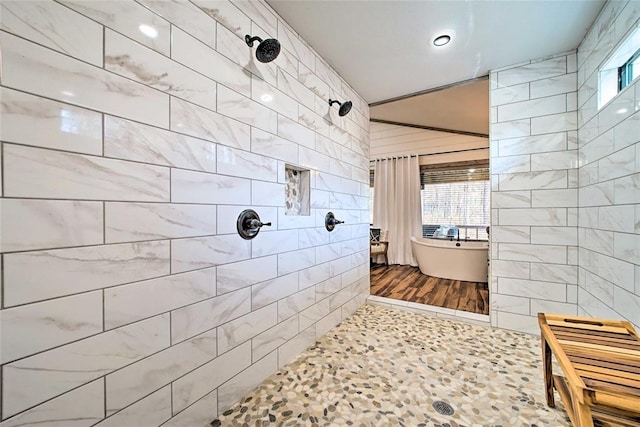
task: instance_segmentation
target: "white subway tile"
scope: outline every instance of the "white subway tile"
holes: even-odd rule
[[[602,206],[613,205],[616,190],[615,185],[618,181],[605,181],[597,184],[581,187],[579,193],[579,206]],[[618,200],[615,200],[615,204],[618,204]]]
[[[316,253],[315,248],[309,248],[290,252],[278,254],[278,275],[284,275],[299,270],[310,267],[316,264]]]
[[[527,209],[499,209],[499,223],[501,226],[506,225],[536,226],[566,226],[566,209],[560,208],[531,208]]]
[[[620,233],[616,232],[614,238],[614,254],[616,258],[633,263],[639,264],[640,259],[640,235],[636,234]]]
[[[252,339],[252,359],[254,363],[299,333],[297,316],[293,316],[260,334]]]
[[[18,38],[7,33],[1,33],[0,38],[3,48],[2,81],[3,85],[53,99],[118,115],[162,127],[168,126],[168,111],[169,96],[143,85],[101,69]],[[105,3],[109,2],[92,2],[91,4]]]
[[[521,190],[529,190],[567,188],[567,170],[558,170],[556,171],[528,172],[523,173],[500,175],[499,182],[500,191]]]
[[[634,209],[634,205],[618,205],[616,206],[602,206],[598,208],[597,217],[597,227],[606,230],[631,233],[635,232]],[[636,213],[638,208],[636,205]]]
[[[4,307],[88,291],[169,274],[169,242],[147,242],[140,243],[100,246],[11,254],[4,254]],[[47,287],[41,284],[47,282]]]
[[[273,86],[277,83],[273,80],[268,83],[254,75],[252,77],[251,98],[255,101],[293,120],[298,120],[298,102]]]
[[[12,415],[115,370],[169,346],[169,315],[156,317],[70,344],[14,362],[3,367],[3,417]]]
[[[330,330],[341,322],[341,311],[339,308],[327,314],[328,315],[317,321],[315,325],[316,331],[316,339],[318,339],[329,332]]]
[[[614,295],[613,308],[626,319],[634,324],[640,324],[640,297],[638,295],[616,286],[614,289]]]
[[[530,243],[530,226],[513,226],[493,225],[491,228],[491,241],[497,243]],[[499,212],[503,212],[503,210],[498,210]]]
[[[250,198],[250,180],[246,179],[200,172],[173,169],[171,173],[171,201],[175,203],[194,203],[227,204],[249,204]]]
[[[172,41],[171,58],[176,61],[194,70],[219,83],[218,90],[218,96],[223,85],[246,96],[250,96],[251,79],[243,70],[241,67],[213,49],[178,28],[172,27]],[[212,27],[209,31],[215,31]]]
[[[222,354],[277,324],[278,320],[278,310],[276,302],[242,316],[218,327],[218,353]]]
[[[244,288],[257,283],[277,277],[277,257],[274,255],[223,265],[217,268],[217,285],[218,293],[221,294]]]
[[[498,107],[498,120],[502,122],[548,115],[566,112],[566,96],[563,94],[559,95],[551,96],[531,100],[502,105]]]
[[[550,301],[542,299],[531,299],[531,313],[534,315],[538,313],[549,313],[570,315],[577,316],[577,304],[573,303]]]
[[[102,427],[117,427],[126,425],[145,426],[155,426],[162,423],[171,417],[171,385],[167,386],[153,393],[121,411],[107,418],[95,426]]]
[[[108,416],[126,407],[132,403],[182,376],[216,357],[216,330],[214,329],[155,354],[106,376],[106,412]]]
[[[530,263],[526,262],[509,261],[505,261],[497,259],[491,259],[490,263],[491,275],[493,277],[507,277],[525,279],[529,279]]]
[[[562,151],[567,149],[567,132],[548,134],[528,137],[507,139],[498,141],[498,145],[499,155],[502,156],[548,152]],[[493,134],[491,139],[494,139]]]
[[[307,328],[278,348],[278,364],[280,369],[292,361],[315,342],[315,328],[310,327]]]
[[[505,104],[528,100],[529,98],[529,82],[517,85],[493,90],[490,91],[490,105],[493,107]]]
[[[559,189],[557,190],[531,190],[531,206],[535,208],[550,207],[570,207],[577,206],[578,196],[578,189]]]
[[[102,115],[96,112],[49,100],[2,87],[0,91],[0,137],[2,141],[82,153],[102,155]],[[3,3],[1,7],[20,2]]]
[[[303,64],[310,69],[315,69],[315,61],[313,52],[297,37],[297,35],[290,30],[279,20],[277,27],[278,33],[278,38],[284,47],[285,45],[291,53]]]
[[[532,202],[531,197],[531,191],[494,191],[491,195],[491,202],[492,208],[526,208],[531,207]]]
[[[270,7],[260,2],[255,2],[247,0],[233,0],[233,4],[245,13],[249,18],[266,31],[269,36],[274,37],[277,35],[278,27],[278,21],[276,17],[273,13]]]
[[[559,94],[563,94],[577,91],[577,74],[573,71],[572,73],[541,80],[535,81],[530,84],[531,98],[537,98],[550,96]]]
[[[565,302],[566,298],[566,288],[564,284],[531,280],[507,278],[498,278],[498,293],[508,295],[532,298],[537,298],[550,301]]]
[[[239,93],[222,86],[218,87],[217,111],[224,115],[232,118],[244,123],[261,129],[268,132],[277,133],[277,118],[278,114],[274,111],[262,105]]]
[[[635,204],[640,203],[640,173],[639,173],[614,180],[614,191],[615,193],[614,204],[618,205],[622,204],[635,203]]]
[[[119,34],[107,29],[105,33],[105,69],[166,93],[173,96],[184,99],[212,110],[216,110],[216,82],[182,65],[171,60],[165,56],[146,48]],[[178,3],[164,2],[168,4],[180,4]]]
[[[216,48],[216,33],[213,29],[215,25],[215,21],[207,14],[191,3],[186,1],[141,0],[141,4],[170,22],[175,26],[179,27],[193,36],[213,48]]]
[[[565,74],[567,71],[566,56],[562,56],[546,60],[508,69],[497,73],[498,87],[510,86],[526,82],[531,82]]]
[[[250,289],[241,289],[237,291],[219,296],[175,310],[171,314],[171,342],[174,344],[216,327],[231,320],[235,319],[251,311],[250,293]]]
[[[531,227],[531,243],[534,244],[570,245],[578,245],[578,239],[576,227],[556,227],[547,226],[543,227]]]
[[[260,181],[251,181],[251,204],[261,206],[272,206],[276,207],[284,205],[285,193],[285,189],[283,184],[279,184]]]
[[[145,203],[115,203],[107,202],[105,206],[105,239],[107,243],[188,237],[206,235],[216,234],[216,207],[205,205],[171,204]]]
[[[219,401],[220,411],[230,407],[241,398],[259,385],[264,380],[278,370],[278,359],[277,354],[275,351],[254,363],[248,368],[236,376],[219,387]]]
[[[277,181],[277,161],[271,158],[256,154],[223,146],[218,146],[217,155],[217,172],[221,174],[268,181]]]
[[[244,240],[235,235],[225,235],[221,236],[215,236],[172,240],[171,245],[171,269],[172,273],[180,272],[215,266],[250,258],[250,241]]]
[[[1,199],[0,204],[0,220],[2,238],[0,242],[0,252],[6,252],[32,250],[61,247],[103,244],[103,214],[102,203],[98,202],[47,200],[12,199]]]
[[[43,149],[18,146],[7,144],[4,148],[4,195],[10,197],[60,198],[71,199],[159,201],[169,201],[169,172],[168,168],[99,157],[53,151]]]
[[[636,145],[625,148],[601,159],[598,163],[599,180],[606,180],[613,179],[639,172],[638,162],[636,158],[637,144]]]
[[[104,290],[104,328],[109,329],[172,310],[216,296],[216,274],[215,267],[186,273],[167,276],[126,285],[108,288]]]
[[[289,274],[280,276],[280,277],[251,286],[251,305],[252,311],[272,303],[295,293],[298,291],[298,272]]]
[[[243,123],[206,109],[179,99],[171,97],[171,116],[170,118],[172,131],[186,134],[195,137],[246,150],[250,150],[250,127]]]
[[[298,145],[295,143],[260,130],[254,127],[251,131],[251,151],[255,153],[292,163],[298,163]]]
[[[269,231],[268,230],[260,232],[252,242],[252,257],[257,257],[276,254],[283,252],[287,252],[298,249],[298,235],[299,231],[297,229],[276,231]]]
[[[538,262],[545,262],[559,264],[567,264],[567,250],[566,246],[550,245],[540,245],[501,243],[499,245],[499,258],[503,260],[525,261]]]
[[[71,391],[17,415],[2,422],[2,427],[18,427],[46,424],[54,425],[56,424],[75,427],[88,427],[93,425],[104,418],[104,379],[99,379]]]
[[[104,152],[105,156],[160,165],[212,172],[216,172],[216,146],[210,142],[130,121],[110,116],[105,116],[105,129]]]
[[[512,121],[493,124],[490,125],[490,136],[491,140],[499,140],[503,139],[521,137],[530,135],[531,125],[530,126],[531,119],[521,119]]]
[[[578,280],[578,270],[577,266],[571,265],[564,265],[541,263],[530,263],[531,280],[573,284],[577,284]]]
[[[170,47],[170,24],[140,4],[124,2],[96,1],[88,2],[80,0],[64,0],[63,3],[78,12],[143,44],[165,55],[169,55]],[[140,31],[140,24],[155,30],[156,36],[152,37]]]
[[[314,148],[315,144],[315,133],[310,129],[298,123],[297,120],[293,121],[283,116],[279,115],[278,120],[278,135],[284,138],[309,148]]]
[[[57,51],[98,66],[102,66],[102,29],[100,25],[86,18],[59,4],[51,2],[14,2],[5,2],[0,6],[2,11],[2,18],[0,22],[0,29],[17,35]]]
[[[172,385],[173,397],[173,411],[180,411],[218,387],[223,383],[251,365],[251,343],[247,342],[220,356],[208,363],[177,380]],[[202,378],[208,378],[204,382]]]
[[[315,288],[310,287],[278,301],[277,305],[278,307],[278,321],[282,321],[298,313],[316,303],[316,295]]]
[[[54,300],[7,309],[0,311],[0,321],[2,325],[0,360],[3,364],[26,356],[102,332],[102,296],[100,292],[93,292]]]
[[[553,170],[572,169],[578,167],[578,150],[568,150],[570,151],[546,153],[531,154],[531,170],[536,171]]]
[[[251,20],[241,11],[229,1],[211,0],[194,0],[193,2],[198,6],[206,13],[213,18],[220,24],[230,30],[239,37],[244,38],[245,34],[251,33]]]
[[[163,427],[187,427],[210,424],[213,414],[218,414],[217,397],[217,390],[214,390],[196,402],[179,413],[164,424]]]
[[[494,293],[492,296],[491,306],[493,310],[525,315],[530,315],[530,298],[526,297],[506,295]]]
[[[573,111],[563,113],[531,118],[531,135],[545,134],[566,131],[577,130],[577,113]]]
[[[531,169],[530,155],[519,155],[517,156],[510,156],[494,158],[491,162],[491,172],[495,174],[502,174],[524,172],[529,172]]]
[[[299,271],[299,285],[301,290],[314,285],[322,281],[329,279],[330,275],[330,265],[328,262],[323,264],[319,264],[309,268]]]

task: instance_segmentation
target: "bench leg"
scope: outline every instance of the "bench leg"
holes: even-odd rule
[[[576,416],[577,422],[577,427],[594,427],[592,415],[590,407],[586,404],[581,404],[574,398],[574,412]]]
[[[552,408],[555,407],[553,388],[552,358],[550,346],[548,344],[544,336],[541,337],[542,351],[542,357],[544,373],[544,377],[546,397],[547,405]]]

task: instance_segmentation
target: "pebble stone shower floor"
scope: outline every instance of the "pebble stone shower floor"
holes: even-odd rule
[[[268,379],[213,422],[211,426],[242,425],[251,426],[274,425],[338,426],[342,425],[365,426],[567,426],[571,424],[557,398],[557,409],[548,408],[544,396],[539,337],[421,315],[367,304],[323,337],[297,358]],[[451,415],[442,415],[433,407],[443,405],[435,402],[446,402],[455,412]]]

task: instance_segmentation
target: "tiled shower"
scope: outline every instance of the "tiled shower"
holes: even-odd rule
[[[63,425],[203,425],[362,305],[369,292],[368,246],[368,106],[266,3],[255,1],[142,1],[1,2],[1,51],[2,229],[2,409],[2,427],[56,421]],[[259,63],[244,40],[245,34],[279,38],[283,48],[273,63]],[[263,228],[253,240],[243,240],[235,230],[238,214],[249,207],[273,225]],[[287,209],[286,168],[304,171],[303,209]],[[353,101],[354,109],[344,118],[328,105],[329,98]],[[323,223],[329,210],[344,222],[329,234]]]

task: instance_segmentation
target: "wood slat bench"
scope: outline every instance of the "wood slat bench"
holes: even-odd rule
[[[542,353],[547,404],[551,407],[555,407],[553,388],[557,390],[574,427],[609,426],[640,426],[640,337],[629,322],[567,316],[538,313],[538,319],[541,331]],[[552,369],[552,353],[565,376],[554,375]]]

